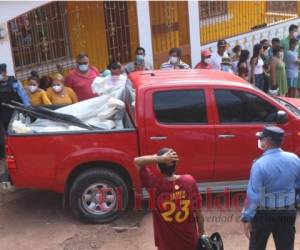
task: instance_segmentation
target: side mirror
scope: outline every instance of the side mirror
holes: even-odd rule
[[[278,124],[284,124],[288,122],[288,116],[286,112],[281,110],[280,109],[277,113],[277,117],[276,120]]]

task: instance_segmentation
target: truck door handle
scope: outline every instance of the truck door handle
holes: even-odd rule
[[[218,138],[222,139],[226,139],[235,138],[236,136],[232,134],[220,134],[222,135],[218,135]]]
[[[150,140],[157,141],[167,140],[166,139],[168,138],[165,136],[154,136],[150,137]]]

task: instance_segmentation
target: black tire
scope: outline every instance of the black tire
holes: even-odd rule
[[[112,171],[105,169],[91,169],[93,170],[88,170],[80,174],[75,180],[72,185],[70,192],[70,207],[73,213],[85,222],[95,224],[102,224],[111,222],[121,215],[124,212],[128,205],[128,188],[125,182],[119,175]],[[102,183],[112,188],[116,192],[117,188],[122,189],[122,197],[118,198],[122,200],[122,206],[117,202],[113,209],[102,214],[96,214],[88,210],[88,208],[84,206],[83,195],[86,189],[98,183]]]

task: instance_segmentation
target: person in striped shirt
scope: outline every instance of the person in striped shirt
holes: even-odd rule
[[[169,52],[169,60],[161,65],[160,69],[164,70],[177,69],[190,69],[190,66],[182,61],[181,59],[182,57],[182,53],[180,48],[172,48]]]

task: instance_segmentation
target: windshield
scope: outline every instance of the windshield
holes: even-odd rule
[[[275,100],[286,107],[288,109],[294,114],[299,117],[300,117],[300,110],[291,104],[277,97],[274,97]]]

